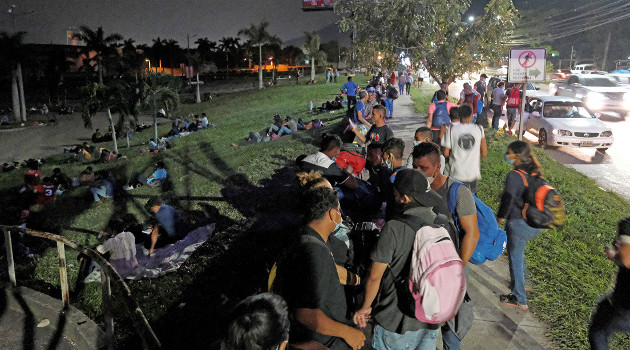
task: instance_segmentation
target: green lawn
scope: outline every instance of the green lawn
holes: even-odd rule
[[[537,314],[548,324],[554,341],[559,347],[567,349],[588,349],[588,344],[586,336],[589,318],[598,297],[610,288],[617,269],[603,254],[603,246],[610,245],[616,235],[617,220],[630,215],[630,208],[627,201],[613,192],[602,190],[595,182],[584,175],[555,161],[539,148],[535,147],[535,153],[542,165],[546,179],[559,190],[566,204],[568,215],[568,223],[559,230],[543,230],[542,234],[528,244],[526,254],[527,263],[530,270],[532,290],[528,295],[531,300],[531,310]],[[517,139],[500,132],[486,131],[488,146],[488,157],[481,161],[482,179],[479,183],[479,197],[496,211],[498,207],[505,177],[511,167],[502,160],[509,143]],[[425,113],[435,87],[421,90],[411,90],[418,112]],[[630,339],[625,335],[619,335],[611,344],[614,349],[630,349]]]
[[[34,215],[39,217],[42,229],[60,233],[83,244],[97,245],[96,235],[111,218],[130,214],[141,223],[149,217],[143,206],[151,196],[162,195],[191,218],[209,217],[209,221],[218,223],[217,236],[199,250],[180,271],[157,279],[129,283],[133,293],[163,342],[172,345],[201,338],[207,339],[220,330],[195,329],[194,325],[203,322],[221,325],[220,317],[208,320],[208,314],[225,308],[222,294],[231,298],[227,303],[254,292],[264,285],[266,264],[275,254],[262,254],[260,249],[277,249],[277,242],[258,242],[263,236],[243,241],[239,238],[246,231],[270,231],[269,226],[291,221],[292,217],[258,226],[259,217],[280,211],[291,204],[286,187],[293,182],[293,163],[298,155],[314,152],[320,132],[332,129],[345,114],[345,110],[314,115],[309,109],[310,101],[317,107],[327,100],[332,100],[342,84],[321,84],[314,85],[282,85],[262,90],[228,94],[200,104],[183,104],[177,115],[206,112],[214,127],[177,139],[175,148],[150,156],[142,152],[147,146],[141,144],[153,135],[151,128],[133,136],[131,149],[120,146],[121,153],[129,158],[109,164],[93,164],[94,170],[111,169],[122,182],[135,171],[149,175],[158,160],[165,161],[173,190],[160,194],[159,189],[143,187],[131,191],[127,197],[97,205],[93,203],[87,190],[77,190]],[[18,281],[58,298],[59,280],[56,252],[53,246],[43,249],[42,255],[35,263],[19,265]],[[250,131],[259,131],[273,123],[274,113],[308,121],[317,118],[323,120],[326,127],[319,130],[300,131],[296,136],[284,136],[273,142],[234,147],[230,144],[243,142]],[[72,303],[97,320],[101,320],[101,304],[99,287],[93,284],[74,296]],[[49,174],[54,167],[61,166],[67,175],[76,176],[86,164],[65,164],[62,156],[51,157],[42,174]],[[21,184],[22,172],[0,174],[0,192],[9,194]],[[75,260],[77,253],[67,249],[70,286],[75,284],[79,265]],[[132,331],[119,320],[117,333],[123,342],[134,342],[127,337]],[[6,196],[0,200],[6,220],[8,208],[20,209]],[[260,270],[255,279],[247,275],[253,267]],[[167,124],[160,126],[160,135],[165,134],[171,127]],[[181,303],[198,306],[179,309]],[[171,331],[175,320],[180,333]],[[240,273],[244,281],[233,278]],[[119,309],[117,315],[125,315]]]

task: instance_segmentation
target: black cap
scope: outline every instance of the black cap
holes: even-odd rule
[[[395,189],[402,195],[406,195],[412,198],[418,202],[423,206],[428,207],[433,207],[438,205],[442,202],[442,197],[438,193],[431,189],[430,184],[426,176],[421,171],[413,169],[401,169],[396,175],[394,183]]]
[[[480,77],[485,78],[487,78],[487,75],[484,73],[483,72],[480,76]]]

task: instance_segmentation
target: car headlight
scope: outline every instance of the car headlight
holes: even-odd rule
[[[588,107],[592,109],[599,109],[603,107],[603,103],[605,99],[606,98],[604,94],[598,92],[592,91],[586,95],[585,101]]]
[[[608,130],[609,131],[605,131],[601,133],[600,132],[600,137],[611,137],[612,135],[612,131]]]
[[[561,136],[572,136],[572,132],[568,130],[558,129],[553,129],[552,132],[553,134]]]

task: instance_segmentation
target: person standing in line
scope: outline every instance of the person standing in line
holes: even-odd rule
[[[522,85],[520,83],[516,83],[513,88],[508,89],[506,94],[507,98],[506,102],[507,106],[507,113],[506,111],[508,121],[507,126],[508,127],[507,134],[512,136],[516,122],[520,120],[520,108],[522,101],[521,97],[522,97],[520,89]]]
[[[356,96],[356,95],[358,91],[358,85],[354,82],[352,81],[352,77],[350,76],[346,79],[349,81],[342,86],[341,90],[342,94],[347,94],[348,110],[349,112],[356,103],[357,103]]]
[[[450,168],[449,173],[451,177],[457,181],[461,181],[469,187],[473,193],[477,193],[477,180],[481,179],[480,164],[480,159],[487,156],[487,147],[484,132],[482,127],[471,123],[473,116],[473,108],[468,104],[464,104],[459,107],[458,112],[460,119],[460,123],[451,126],[449,132],[445,132],[441,144],[444,149],[444,155],[449,161]]]
[[[616,281],[614,289],[611,294],[602,296],[591,318],[588,333],[588,338],[592,350],[609,350],[608,339],[614,333],[630,331],[630,216],[621,220],[618,224],[618,236],[615,241],[613,247],[605,247],[605,255],[618,266],[619,270],[616,277]]]
[[[398,77],[398,82],[399,94],[404,96],[405,92],[406,77],[403,72],[401,72]]]
[[[507,235],[507,248],[509,263],[511,293],[500,295],[501,302],[518,308],[527,311],[528,307],[525,285],[525,275],[526,267],[524,254],[527,242],[540,234],[540,230],[529,226],[522,215],[524,205],[523,200],[527,187],[521,175],[516,171],[521,170],[532,176],[542,176],[542,169],[528,143],[523,141],[514,141],[508,145],[507,151],[504,155],[505,162],[513,166],[513,170],[508,173],[506,177],[504,190],[497,215],[497,220],[500,225],[505,218],[506,222],[505,227]]]
[[[491,108],[493,112],[492,127],[494,130],[498,130],[500,117],[502,112],[503,107],[507,98],[504,90],[505,82],[502,81],[497,84],[497,88],[493,89],[491,97],[492,101]]]
[[[409,95],[410,93],[410,89],[413,82],[413,78],[411,73],[408,73],[406,77],[406,84],[405,82],[406,94]]]

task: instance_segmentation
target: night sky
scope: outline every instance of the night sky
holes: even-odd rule
[[[94,29],[102,25],[106,33],[119,33],[125,38],[132,38],[139,44],[144,43],[151,44],[151,39],[158,37],[177,40],[182,47],[186,47],[186,35],[191,34],[191,47],[198,36],[217,41],[223,36],[236,36],[238,30],[263,20],[270,21],[270,32],[277,35],[284,41],[301,37],[304,31],[315,31],[337,22],[333,12],[302,12],[302,0],[169,0],[0,0],[0,30],[13,31],[12,18],[7,11],[12,3],[16,5],[16,30],[28,32],[25,42],[34,43],[49,43],[66,44],[65,30],[69,27],[77,27],[84,24]],[[554,2],[559,3],[567,0],[513,0],[517,8],[542,7]],[[472,6],[466,16],[481,14],[489,0],[472,0]]]

